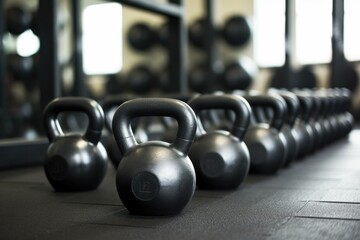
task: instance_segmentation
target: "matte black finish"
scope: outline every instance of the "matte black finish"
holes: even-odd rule
[[[179,213],[189,202],[194,194],[196,182],[194,167],[187,155],[193,142],[197,128],[195,115],[191,108],[185,103],[181,101],[172,99],[150,98],[145,99],[136,99],[128,101],[121,105],[117,110],[113,119],[113,133],[123,157],[119,165],[116,178],[116,184],[118,193],[121,200],[130,213],[144,215],[170,215]],[[167,116],[172,117],[177,120],[179,127],[175,140],[172,144],[158,141],[152,141],[145,143],[138,144],[132,131],[130,123],[133,119],[141,116]]]
[[[243,97],[231,95],[203,95],[189,100],[189,104],[198,116],[198,136],[190,151],[189,156],[194,165],[197,179],[197,184],[199,188],[208,189],[230,189],[237,188],[244,180],[248,174],[250,163],[250,156],[247,147],[243,141],[244,136],[249,125],[251,111],[250,107]],[[232,110],[235,114],[235,119],[231,131],[213,131],[206,133],[202,126],[199,116],[201,111],[210,109],[221,109]]]
[[[245,136],[244,141],[248,147],[250,154],[250,159],[251,163],[250,167],[250,171],[254,173],[269,174],[275,173],[282,167],[285,162],[286,150],[287,152],[286,140],[281,131],[281,129],[284,123],[286,114],[286,104],[283,99],[274,96],[264,95],[259,95],[255,96],[245,96],[245,98],[249,103],[251,107],[264,106],[272,107],[274,113],[273,118],[269,124],[261,124],[250,126]]]
[[[321,144],[321,139],[319,126],[316,125],[318,124],[314,124],[314,118],[319,114],[320,108],[319,102],[312,96],[312,92],[303,90],[301,91],[297,91],[296,94],[299,99],[300,103],[304,106],[306,105],[305,109],[304,107],[305,112],[303,114],[303,120],[305,125],[305,129],[309,135],[311,139],[311,145],[309,145],[308,151],[304,154],[309,154],[314,152],[318,149]]]
[[[68,97],[55,99],[49,103],[44,111],[43,121],[45,130],[50,142],[47,152],[44,164],[44,169],[47,177],[50,183],[56,191],[76,191],[93,190],[100,184],[105,175],[107,167],[107,156],[106,151],[100,142],[101,133],[104,123],[104,114],[102,108],[94,100],[78,97]],[[60,126],[57,118],[58,114],[67,111],[85,112],[89,119],[89,124],[84,135],[78,133],[68,134],[64,134]]]
[[[287,112],[288,114],[287,119],[282,129],[282,133],[283,133],[287,143],[287,154],[286,154],[284,166],[286,167],[288,166],[295,160],[299,150],[299,142],[303,140],[299,138],[302,136],[293,128],[296,120],[300,113],[300,103],[295,94],[288,92],[283,91],[278,93],[285,101],[287,106]]]
[[[311,112],[311,101],[308,97],[297,94],[296,95],[300,103],[300,112],[301,112],[300,116],[299,121],[296,122],[294,127],[296,130],[300,135],[302,140],[298,151],[297,158],[300,159],[304,157],[310,152],[312,147],[314,143],[314,140],[311,127],[309,127],[307,123],[309,120]]]

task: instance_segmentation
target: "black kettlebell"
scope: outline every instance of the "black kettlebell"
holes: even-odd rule
[[[257,124],[250,126],[245,136],[244,141],[248,147],[250,154],[250,171],[254,173],[267,174],[275,173],[282,167],[285,162],[286,150],[287,152],[286,144],[286,140],[281,131],[287,113],[286,104],[283,99],[274,96],[266,95],[257,95],[255,96],[245,96],[245,98],[249,103],[251,107],[263,107],[267,106],[272,108],[273,112],[273,117],[269,124]]]
[[[339,93],[342,98],[342,106],[341,113],[344,123],[343,137],[347,136],[352,130],[354,127],[355,121],[353,116],[350,112],[352,107],[352,100],[351,91],[345,88],[343,88],[339,90]]]
[[[304,113],[304,118],[303,118],[305,126],[305,129],[308,133],[310,137],[310,141],[308,147],[307,154],[314,153],[318,148],[321,144],[321,140],[320,131],[322,131],[318,128],[319,127],[314,125],[314,118],[316,118],[319,113],[320,109],[320,107],[319,103],[313,95],[313,94],[308,91],[304,90],[297,90],[296,93],[297,97],[299,98],[300,104],[307,105],[306,108],[307,109]]]
[[[333,130],[328,117],[331,109],[331,103],[328,98],[325,91],[323,90],[318,90],[316,93],[316,97],[320,100],[322,108],[319,118],[320,125],[322,126],[323,137],[322,146],[324,146],[330,143],[333,136]]]
[[[312,149],[312,152],[314,152],[321,148],[323,146],[324,138],[324,132],[323,128],[320,123],[319,120],[323,110],[323,105],[321,100],[317,97],[315,92],[313,91],[309,91],[308,94],[313,103],[313,107],[310,121],[309,123],[313,130],[314,136],[314,141],[315,139],[314,145]]]
[[[188,203],[191,199],[194,193],[196,184],[195,171],[193,166],[187,155],[194,140],[197,128],[195,115],[191,108],[185,103],[179,100],[159,98],[147,98],[127,101],[118,108],[113,119],[113,132],[119,148],[123,156],[119,165],[116,180],[117,191],[122,202],[131,214],[150,215],[169,215],[179,213]],[[152,141],[138,144],[130,126],[132,119],[141,116],[167,116],[172,117],[177,120],[179,128],[174,142],[170,144],[162,141]]]
[[[102,109],[96,101],[87,98],[79,97],[65,97],[55,99],[46,106],[43,117],[43,121],[45,130],[50,142],[47,152],[44,164],[45,173],[50,183],[56,191],[82,191],[95,189],[101,182],[105,175],[107,167],[107,157],[106,150],[100,142],[101,134],[104,123],[104,114]],[[78,133],[64,134],[62,129],[58,121],[58,117],[59,113],[68,111],[77,111],[86,113],[89,119],[89,124],[84,135]]]
[[[106,127],[110,134],[111,135],[106,144],[106,149],[110,160],[115,168],[117,168],[119,164],[122,157],[122,155],[118,147],[114,137],[112,133],[112,122],[114,111],[112,111],[123,103],[127,101],[135,98],[135,96],[131,95],[113,95],[106,98],[105,98],[102,104],[102,107],[104,111],[105,115],[105,119]],[[138,121],[133,121],[132,124],[133,129],[136,129],[138,125]]]
[[[311,113],[312,105],[311,99],[299,93],[295,93],[300,103],[300,116],[294,127],[299,133],[301,135],[301,139],[303,139],[302,143],[299,147],[299,150],[297,155],[297,159],[301,159],[303,158],[311,152],[312,147],[314,144],[314,137],[312,128],[308,125]]]
[[[217,109],[223,109],[232,110],[235,114],[235,119],[231,130],[227,131],[217,130],[209,132],[205,131],[199,118],[198,119],[198,130],[197,137],[190,151],[189,156],[194,165],[198,187],[204,189],[232,189],[238,187],[243,181],[248,174],[250,163],[250,157],[248,149],[244,142],[242,141],[250,122],[250,116],[251,110],[249,105],[243,97],[231,95],[203,95],[193,99],[188,102],[198,116],[202,110]]]
[[[301,141],[300,136],[297,131],[293,128],[298,117],[300,113],[300,104],[298,98],[293,93],[286,91],[280,91],[275,93],[282,97],[286,103],[288,111],[287,110],[288,115],[282,129],[285,138],[287,143],[287,153],[285,159],[284,167],[289,166],[296,158],[299,148],[299,142]]]

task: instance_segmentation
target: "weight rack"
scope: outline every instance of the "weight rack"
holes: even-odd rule
[[[40,89],[40,105],[38,110],[37,108],[38,123],[42,122],[42,111],[48,103],[55,98],[62,96],[61,90],[60,67],[58,59],[59,52],[59,32],[57,19],[58,19],[59,0],[39,0],[38,14],[39,20],[39,36],[41,43],[41,47],[39,51],[40,59],[40,65],[38,82]],[[111,2],[115,2],[134,8],[167,17],[169,22],[169,43],[168,47],[169,67],[169,74],[172,84],[170,84],[171,92],[187,93],[188,87],[186,73],[186,66],[187,34],[185,26],[183,0],[168,0],[168,3],[160,3],[155,1],[137,0],[115,0]],[[26,141],[23,139],[8,139],[0,140],[0,156],[7,156],[0,161],[0,169],[28,165],[41,164],[47,148],[48,142],[47,138],[43,137],[33,141]],[[82,68],[82,56],[80,14],[79,4],[78,0],[72,0],[73,34],[74,60],[74,71],[76,79],[74,89],[76,94],[86,94],[83,89],[85,88],[85,80]],[[1,97],[0,102],[0,110],[5,111],[6,104],[3,99],[5,94],[4,83],[0,88]],[[0,76],[4,80],[4,68],[4,64],[0,64]],[[4,31],[4,21],[1,21],[0,28],[0,34],[2,35]],[[4,59],[3,46],[0,42],[0,56]],[[0,131],[4,126],[4,117],[0,118]],[[0,10],[3,10],[3,0],[0,0]],[[4,18],[3,13],[0,18]]]

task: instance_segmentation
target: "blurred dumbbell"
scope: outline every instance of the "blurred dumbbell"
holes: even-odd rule
[[[149,66],[142,64],[140,64],[135,66],[127,73],[126,78],[126,88],[130,90],[132,93],[139,94],[146,94],[150,92],[154,89],[158,87],[158,78],[154,70],[152,70]]]
[[[168,24],[164,24],[159,27],[153,27],[148,24],[144,22],[137,22],[130,27],[127,34],[127,39],[130,46],[139,51],[147,51],[153,47],[157,45],[166,46],[168,41]]]
[[[124,75],[120,73],[121,74],[112,74],[107,76],[106,85],[106,93],[114,95],[115,94],[119,94],[125,91],[125,79]]]
[[[31,12],[27,9],[25,5],[18,4],[16,5],[11,6],[5,10],[6,24],[6,30],[10,33],[15,35],[19,35],[29,29],[30,29],[32,21],[32,16]]]
[[[239,90],[244,90],[248,88],[252,83],[256,77],[258,69],[254,61],[247,57],[243,56],[235,60],[229,62],[225,65],[223,73],[221,75],[220,81],[223,83],[226,90],[231,91],[238,89]]]
[[[232,16],[228,18],[225,22],[223,27],[215,30],[217,34],[217,37],[222,38],[226,43],[232,47],[240,47],[247,43],[251,36],[251,30],[248,22],[244,16]],[[198,19],[190,25],[189,30],[189,39],[192,44],[197,47],[201,49],[205,47],[206,39],[206,19]]]
[[[209,89],[209,85],[212,83],[209,83],[209,72],[205,64],[197,64],[191,68],[188,74],[189,88],[193,91],[203,93],[208,91]]]

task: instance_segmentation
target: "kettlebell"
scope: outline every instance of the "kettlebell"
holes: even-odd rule
[[[112,133],[112,119],[114,111],[112,111],[113,109],[118,107],[119,106],[123,103],[136,97],[132,95],[113,95],[105,98],[102,104],[102,107],[104,111],[105,115],[105,119],[106,127],[110,134],[110,138],[108,140],[106,144],[106,149],[110,160],[115,168],[117,168],[121,159],[122,156],[114,137]],[[132,124],[133,129],[136,129],[138,125],[138,121],[133,121]]]
[[[269,89],[268,94],[274,96],[281,97],[285,101],[287,109],[287,113],[281,132],[285,138],[286,142],[286,148],[287,148],[284,165],[283,167],[288,167],[291,163],[291,162],[295,160],[299,148],[298,146],[300,141],[301,141],[299,133],[293,127],[298,116],[300,112],[300,104],[296,96],[292,93],[285,90]],[[273,116],[273,112],[271,108],[267,107],[257,107],[252,109],[255,114],[256,122],[261,123],[267,123]]]
[[[195,114],[191,108],[185,103],[179,100],[160,98],[147,98],[145,99],[133,99],[122,104],[116,111],[113,120],[113,130],[115,139],[123,156],[118,167],[116,178],[116,184],[119,197],[131,214],[148,215],[170,215],[179,213],[188,203],[191,199],[194,193],[196,184],[195,171],[193,166],[188,156],[189,151],[195,137],[197,127]],[[142,116],[167,116],[172,117],[177,120],[179,128],[175,139],[172,144],[160,141],[152,141],[138,144],[130,127],[131,121],[135,118]]]
[[[299,149],[299,145],[301,140],[301,137],[297,131],[293,128],[295,124],[296,120],[300,113],[300,104],[298,98],[292,93],[288,91],[277,91],[271,90],[270,93],[277,94],[283,98],[287,106],[288,112],[287,110],[288,115],[282,129],[282,133],[283,133],[287,143],[287,153],[285,159],[284,167],[288,167],[296,158]]]
[[[321,100],[317,97],[316,96],[312,90],[310,93],[309,91],[309,98],[312,99],[313,105],[312,113],[311,116],[310,121],[309,123],[313,130],[315,142],[313,147],[312,152],[314,152],[321,148],[323,145],[324,140],[323,135],[323,129],[319,121],[320,116],[323,110],[322,109],[323,106]]]
[[[273,117],[269,124],[260,124],[250,125],[250,126],[245,136],[244,141],[249,150],[250,156],[250,172],[264,174],[272,174],[277,172],[282,167],[285,162],[286,150],[287,152],[286,140],[281,131],[283,125],[285,120],[286,112],[287,114],[286,104],[283,99],[274,96],[266,95],[258,95],[254,96],[245,96],[245,98],[249,103],[251,107],[263,107],[267,106],[272,108],[273,112]]]
[[[43,122],[46,133],[49,140],[50,144],[47,150],[46,157],[44,164],[44,168],[46,176],[50,183],[56,191],[82,191],[95,189],[101,182],[105,175],[107,167],[107,157],[106,150],[100,142],[101,134],[104,123],[104,114],[102,109],[96,101],[82,97],[65,97],[55,99],[46,106],[43,116]],[[64,133],[58,121],[58,117],[59,113],[67,111],[77,111],[86,113],[89,119],[88,126],[84,134],[76,133],[64,134]]]
[[[212,109],[223,109],[232,110],[235,114],[235,118],[234,123],[230,131],[218,130],[214,130],[210,132],[205,131],[198,116],[198,130],[196,139],[190,151],[189,156],[193,164],[195,169],[198,187],[204,189],[233,189],[239,186],[244,180],[248,173],[250,164],[250,157],[248,149],[243,140],[250,121],[251,108],[244,98],[237,96],[227,95],[203,95],[190,100],[189,105],[199,117],[200,111]]]
[[[307,154],[314,153],[318,148],[321,144],[321,139],[319,127],[314,125],[314,118],[316,118],[319,113],[320,109],[320,106],[317,101],[313,94],[310,94],[309,91],[304,90],[300,90],[296,92],[296,93],[298,97],[301,104],[305,104],[307,105],[306,109],[308,111],[304,112],[304,116],[303,121],[304,119],[305,128],[309,135],[311,139],[311,144],[309,144]]]
[[[351,91],[345,88],[343,88],[339,90],[339,93],[342,98],[342,106],[341,113],[344,122],[344,126],[343,137],[347,136],[352,130],[354,127],[355,121],[353,116],[350,111],[351,111],[352,104],[352,100]]]
[[[319,122],[322,127],[323,137],[322,146],[324,146],[330,143],[333,135],[333,131],[332,127],[328,118],[330,109],[330,102],[327,97],[325,92],[322,90],[318,90],[316,93],[316,97],[320,100],[322,108],[322,110],[319,117]]]
[[[301,136],[301,139],[303,139],[302,144],[299,146],[299,150],[297,156],[297,160],[302,159],[311,152],[312,147],[314,143],[314,137],[312,129],[308,124],[310,117],[311,112],[312,104],[311,100],[307,97],[303,95],[298,92],[295,93],[299,101],[300,105],[300,115],[298,121],[296,121],[294,128],[298,131]]]

